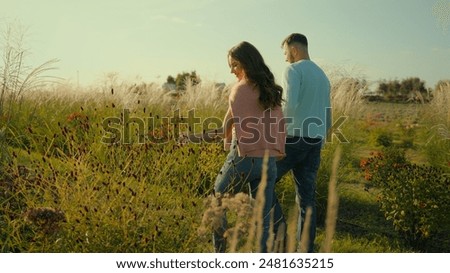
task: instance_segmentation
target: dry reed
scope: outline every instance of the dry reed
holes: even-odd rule
[[[297,250],[297,235],[296,237],[297,229],[297,225],[299,218],[300,210],[299,212],[298,205],[294,205],[292,209],[290,211],[287,223],[286,232],[285,237],[286,235],[287,240],[286,241],[286,251],[290,253],[296,252]],[[283,231],[284,233],[284,228]]]
[[[362,96],[363,92],[367,89],[367,82],[352,78],[344,78],[336,81],[332,84],[331,93],[331,98],[333,113],[339,115],[345,115],[345,116],[358,114],[361,109],[363,100],[362,101]]]
[[[335,233],[338,210],[339,200],[337,190],[337,174],[340,160],[342,151],[341,150],[341,146],[337,146],[332,163],[331,175],[330,179],[328,196],[327,211],[326,222],[325,237],[324,241],[322,245],[321,252],[328,253],[332,251],[332,240]]]
[[[430,109],[431,109],[430,113],[432,113],[439,122],[443,122],[450,126],[450,81],[446,82],[442,82],[436,89],[433,94],[433,98],[430,104]]]
[[[305,215],[305,220],[303,226],[303,230],[301,233],[301,238],[298,246],[299,252],[304,253],[308,252],[308,246],[310,241],[309,232],[309,231],[311,227],[311,221],[312,211],[311,207],[307,207]],[[296,227],[300,228],[299,226]]]

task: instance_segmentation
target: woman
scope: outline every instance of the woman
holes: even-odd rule
[[[252,197],[255,198],[258,188],[261,184],[263,161],[266,151],[268,156],[267,175],[264,192],[263,209],[263,229],[260,241],[260,252],[266,252],[270,249],[267,245],[270,223],[270,213],[274,192],[275,180],[277,175],[276,160],[285,155],[285,133],[284,122],[281,109],[282,93],[282,88],[275,83],[273,74],[267,66],[258,50],[251,44],[244,41],[229,50],[228,55],[228,62],[232,73],[236,75],[238,82],[232,87],[229,98],[229,106],[224,119],[224,126],[220,129],[204,133],[201,138],[206,141],[213,141],[216,136],[224,138],[224,148],[230,152],[215,182],[215,194],[218,198],[225,193],[237,193],[248,183]],[[216,252],[226,252],[226,240],[223,235],[227,227],[226,216],[223,217],[221,227],[214,231],[214,246]],[[200,136],[190,136],[190,140],[198,140]]]

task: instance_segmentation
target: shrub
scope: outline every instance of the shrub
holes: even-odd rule
[[[383,132],[379,134],[376,140],[377,144],[383,146],[383,147],[387,147],[391,146],[393,142],[393,138],[392,134],[391,134],[387,132]]]
[[[420,249],[424,246],[426,241],[441,232],[450,228],[450,222],[446,214],[450,208],[450,197],[448,193],[450,189],[450,178],[444,174],[442,170],[436,167],[413,164],[407,161],[403,150],[396,148],[389,148],[361,162],[361,166],[365,173],[365,178],[373,183],[380,191],[378,197],[380,208],[387,220],[391,221],[394,227],[411,245]]]

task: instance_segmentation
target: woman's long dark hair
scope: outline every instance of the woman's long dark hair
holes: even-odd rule
[[[263,57],[256,48],[251,44],[249,42],[243,41],[229,50],[228,55],[240,63],[246,74],[248,80],[256,85],[260,90],[259,103],[265,109],[272,109],[278,106],[281,106],[282,98],[282,92],[283,90],[281,86],[275,83],[275,79],[273,74],[265,63]]]

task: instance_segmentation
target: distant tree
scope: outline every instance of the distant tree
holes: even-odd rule
[[[193,86],[194,86],[198,85],[201,81],[199,76],[197,75],[196,71],[193,71],[189,73],[188,72],[178,73],[176,77],[170,76],[171,75],[168,76],[166,81],[166,85],[174,85],[176,86],[176,90],[180,91],[182,90],[186,90],[186,86],[188,83]]]
[[[377,92],[382,95],[385,100],[393,102],[403,102],[416,101],[418,100],[423,101],[423,97],[428,97],[428,91],[425,87],[425,82],[416,77],[412,77],[402,80],[401,82],[397,80],[380,82]]]
[[[186,90],[186,89],[188,82],[193,86],[195,86],[199,84],[200,83],[200,79],[197,75],[195,71],[190,72],[192,73],[184,72],[182,73],[177,75],[176,80],[177,91],[178,90]]]
[[[171,84],[176,84],[176,81],[174,77],[170,75],[167,77],[166,83]]]
[[[401,89],[402,93],[407,94],[408,94],[413,91],[417,91],[421,93],[426,93],[427,91],[427,89],[425,87],[425,82],[416,77],[412,77],[406,79],[401,82]]]
[[[393,81],[388,81],[390,82],[384,81],[379,84],[379,86],[377,92],[379,94],[385,99],[383,100],[391,101],[395,96],[396,98],[400,85],[400,84],[397,79]]]

